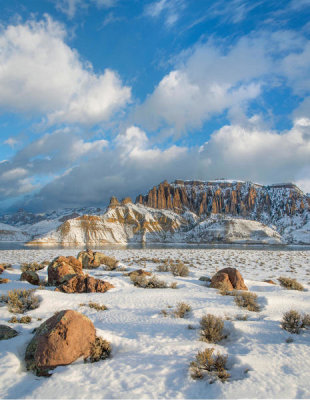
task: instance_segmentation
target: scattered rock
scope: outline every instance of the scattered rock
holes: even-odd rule
[[[0,284],[5,284],[10,282],[10,280],[5,278],[0,278]]]
[[[3,265],[0,265],[0,274],[2,274],[3,273],[5,269]]]
[[[102,264],[106,265],[111,268],[109,269],[114,269],[118,266],[119,262],[114,258],[108,256],[103,253],[99,252],[93,252],[92,250],[88,249],[85,251],[83,251],[78,254],[77,259],[82,262],[82,265],[84,269],[90,269],[97,268]]]
[[[127,274],[129,276],[135,275],[142,276],[150,276],[153,274],[150,272],[146,271],[142,269],[137,269],[139,270],[135,270]]]
[[[70,279],[66,282],[55,289],[57,291],[68,293],[82,293],[99,292],[103,293],[114,287],[113,285],[108,282],[93,278],[93,277],[78,275],[76,275]]]
[[[71,278],[76,275],[83,275],[82,267],[82,263],[73,256],[67,257],[59,256],[52,261],[48,267],[48,283],[51,285],[58,285],[63,283],[67,281]]]
[[[241,290],[248,290],[247,286],[245,284],[242,276],[238,270],[237,269],[228,267],[221,270],[216,273],[212,278],[210,287],[214,288],[218,288],[218,289],[224,286],[226,290],[234,290],[232,289]]]
[[[58,366],[70,364],[80,357],[85,359],[91,355],[91,350],[96,338],[94,324],[84,315],[72,310],[64,310],[59,312],[41,324],[37,329],[35,335],[27,347],[25,357],[26,366],[28,370],[32,370],[37,375],[48,375],[48,371]]]
[[[8,326],[4,325],[0,325],[0,340],[6,340],[14,337],[18,335],[18,332],[12,328]]]
[[[31,284],[35,285],[39,285],[40,283],[40,279],[37,273],[33,271],[28,271],[30,270],[26,271],[25,271],[21,274],[20,279],[22,281],[26,281],[30,283]]]
[[[265,283],[276,285],[276,283],[272,280],[264,280]]]

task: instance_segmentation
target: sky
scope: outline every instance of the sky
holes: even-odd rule
[[[187,179],[208,180],[225,178],[249,181],[265,184],[294,182],[305,192],[310,192],[310,0],[26,0],[1,0],[0,29],[0,212],[13,211],[21,207],[34,212],[85,206],[104,207],[112,195],[121,198],[145,193],[163,180]]]

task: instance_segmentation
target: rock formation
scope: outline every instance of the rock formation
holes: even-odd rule
[[[228,267],[220,270],[212,277],[210,287],[219,289],[223,289],[231,291],[232,290],[248,290],[247,286],[245,284],[242,276],[238,270],[237,269]]]
[[[51,285],[58,285],[68,280],[77,274],[83,274],[82,269],[82,263],[73,256],[67,257],[59,256],[52,261],[48,267],[48,283]]]
[[[101,279],[96,279],[92,277],[80,275],[75,275],[67,281],[62,284],[54,290],[67,293],[91,293],[98,292],[103,293],[114,287],[113,285],[108,282],[100,280]]]
[[[30,283],[31,284],[35,285],[39,285],[40,283],[40,279],[37,273],[33,271],[23,271],[20,277],[21,282],[22,281],[26,281]]]
[[[90,249],[85,250],[87,251],[82,251],[78,254],[77,259],[82,262],[83,269],[92,269],[97,268],[102,264],[106,265],[110,267],[110,269],[114,269],[118,266],[118,262],[115,258],[111,257],[108,256],[101,252],[94,252]]]

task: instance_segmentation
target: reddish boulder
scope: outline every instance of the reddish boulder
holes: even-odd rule
[[[35,335],[26,348],[25,359],[27,369],[32,371],[38,375],[48,375],[48,370],[52,369],[58,366],[70,364],[80,357],[86,358],[90,356],[92,347],[96,338],[94,325],[87,317],[82,314],[72,310],[64,310],[59,312],[41,324],[37,329]]]
[[[30,283],[31,284],[35,285],[39,285],[40,283],[40,279],[37,273],[33,271],[25,271],[21,274],[20,279],[22,281],[26,281]]]
[[[276,285],[276,283],[272,280],[264,280],[265,283]]]
[[[247,286],[245,284],[242,276],[238,270],[237,269],[228,267],[221,270],[216,273],[212,278],[210,287],[215,288],[220,288],[224,286],[226,290],[248,290]]]
[[[67,281],[71,278],[76,275],[83,275],[82,268],[82,263],[73,256],[67,257],[59,256],[50,263],[48,267],[48,283],[52,285],[58,285],[63,283]]]
[[[85,251],[83,251],[78,254],[77,259],[81,262],[84,269],[90,269],[97,268],[102,264],[108,266],[110,270],[111,270],[115,269],[118,265],[118,261],[114,258],[108,256],[103,253],[99,252],[93,252],[92,250],[88,249]]]
[[[3,273],[5,269],[3,265],[0,265],[0,274],[2,274]]]
[[[137,269],[139,270],[135,270],[127,274],[129,276],[135,275],[142,276],[150,276],[153,274],[149,272],[142,269]]]
[[[55,289],[57,291],[68,293],[82,293],[99,292],[103,293],[114,287],[113,285],[108,282],[93,278],[93,277],[78,275],[76,275]]]

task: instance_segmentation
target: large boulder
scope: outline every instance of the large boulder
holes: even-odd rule
[[[77,258],[82,264],[84,269],[90,269],[97,268],[102,264],[103,264],[109,267],[109,269],[114,269],[118,266],[118,262],[115,258],[111,257],[108,256],[103,253],[99,252],[93,252],[92,250],[88,249],[86,251],[82,251],[78,254]]]
[[[59,256],[50,263],[48,267],[48,283],[51,285],[58,285],[63,283],[67,281],[71,278],[76,275],[83,275],[82,267],[82,263],[73,256],[67,257]]]
[[[14,337],[18,335],[18,332],[12,328],[8,326],[4,325],[0,325],[0,340],[6,340]]]
[[[245,284],[242,276],[238,270],[234,268],[227,267],[227,268],[222,269],[215,274],[212,278],[210,287],[220,289],[224,288],[226,290],[248,290],[247,286]]]
[[[26,281],[30,283],[31,284],[35,285],[39,285],[40,283],[40,279],[37,273],[33,271],[23,271],[20,277],[21,282],[22,281]]]
[[[55,291],[58,291],[68,293],[88,293],[99,292],[103,293],[114,287],[113,285],[108,282],[93,278],[88,276],[76,275],[70,279],[66,282],[56,288]]]
[[[39,375],[48,375],[48,370],[52,369],[58,366],[70,364],[80,357],[86,358],[90,356],[92,347],[94,345],[96,337],[94,324],[84,315],[72,310],[64,310],[59,312],[41,324],[37,329],[35,335],[26,348],[25,359],[27,369],[32,371]]]

